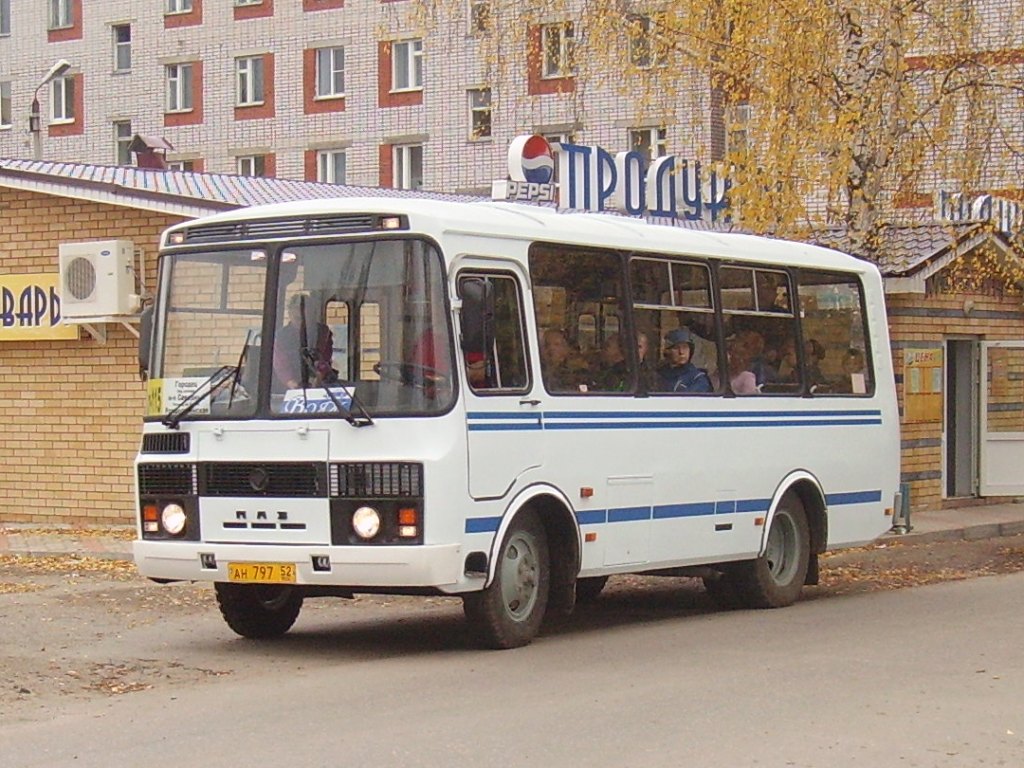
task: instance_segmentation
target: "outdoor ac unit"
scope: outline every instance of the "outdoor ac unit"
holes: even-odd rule
[[[59,244],[59,267],[61,306],[62,317],[67,320],[133,315],[139,308],[135,285],[134,244],[127,239]]]

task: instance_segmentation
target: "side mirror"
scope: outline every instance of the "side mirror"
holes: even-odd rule
[[[491,348],[494,336],[494,320],[495,310],[492,284],[484,278],[472,277],[462,281],[460,287],[462,302],[461,314],[462,348],[464,352],[484,354]]]
[[[138,348],[138,357],[140,378],[145,381],[148,377],[152,341],[153,321],[153,313],[154,309],[153,304],[148,304],[142,311],[140,317]]]

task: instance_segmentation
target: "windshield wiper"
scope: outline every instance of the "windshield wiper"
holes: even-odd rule
[[[206,398],[214,393],[229,380],[237,380],[239,366],[225,365],[217,369],[188,396],[161,420],[164,425],[173,429],[177,429],[182,418],[186,416]]]
[[[356,395],[354,385],[350,382],[346,383],[338,379],[332,383],[342,389],[348,396],[351,404],[355,405],[358,410],[358,416],[353,413],[351,408],[344,405],[342,403],[331,389],[328,383],[321,381],[311,386],[308,385],[310,373],[317,375],[316,364],[316,357],[312,350],[304,347],[301,351],[303,364],[302,377],[303,391],[309,388],[322,388],[337,410],[348,423],[355,427],[362,427],[374,425],[374,421]]]

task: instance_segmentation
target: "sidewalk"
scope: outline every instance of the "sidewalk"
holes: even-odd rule
[[[131,542],[135,530],[130,526],[87,528],[10,524],[0,524],[0,557],[7,555],[51,556],[70,555],[110,559],[131,560]],[[1024,503],[1009,503],[987,506],[972,506],[916,513],[911,515],[911,531],[901,534],[889,532],[880,541],[902,541],[908,543],[926,543],[938,541],[972,540],[1024,534]]]

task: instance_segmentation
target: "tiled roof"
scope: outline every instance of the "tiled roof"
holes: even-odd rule
[[[480,198],[464,195],[420,192],[386,188],[376,188],[272,178],[241,176],[229,174],[140,169],[135,167],[94,165],[10,159],[0,159],[0,180],[6,174],[31,177],[49,182],[112,188],[127,194],[136,193],[147,196],[158,195],[193,201],[198,206],[218,210],[270,203],[312,199],[367,196],[382,197],[424,197],[449,200],[475,200]]]
[[[884,276],[906,276],[912,274],[970,237],[986,230],[989,223],[975,221],[961,223],[937,222],[891,225],[882,228],[879,246],[874,254],[856,253],[847,230],[840,228],[823,229],[813,233],[809,239],[816,244],[837,249],[877,263]]]

